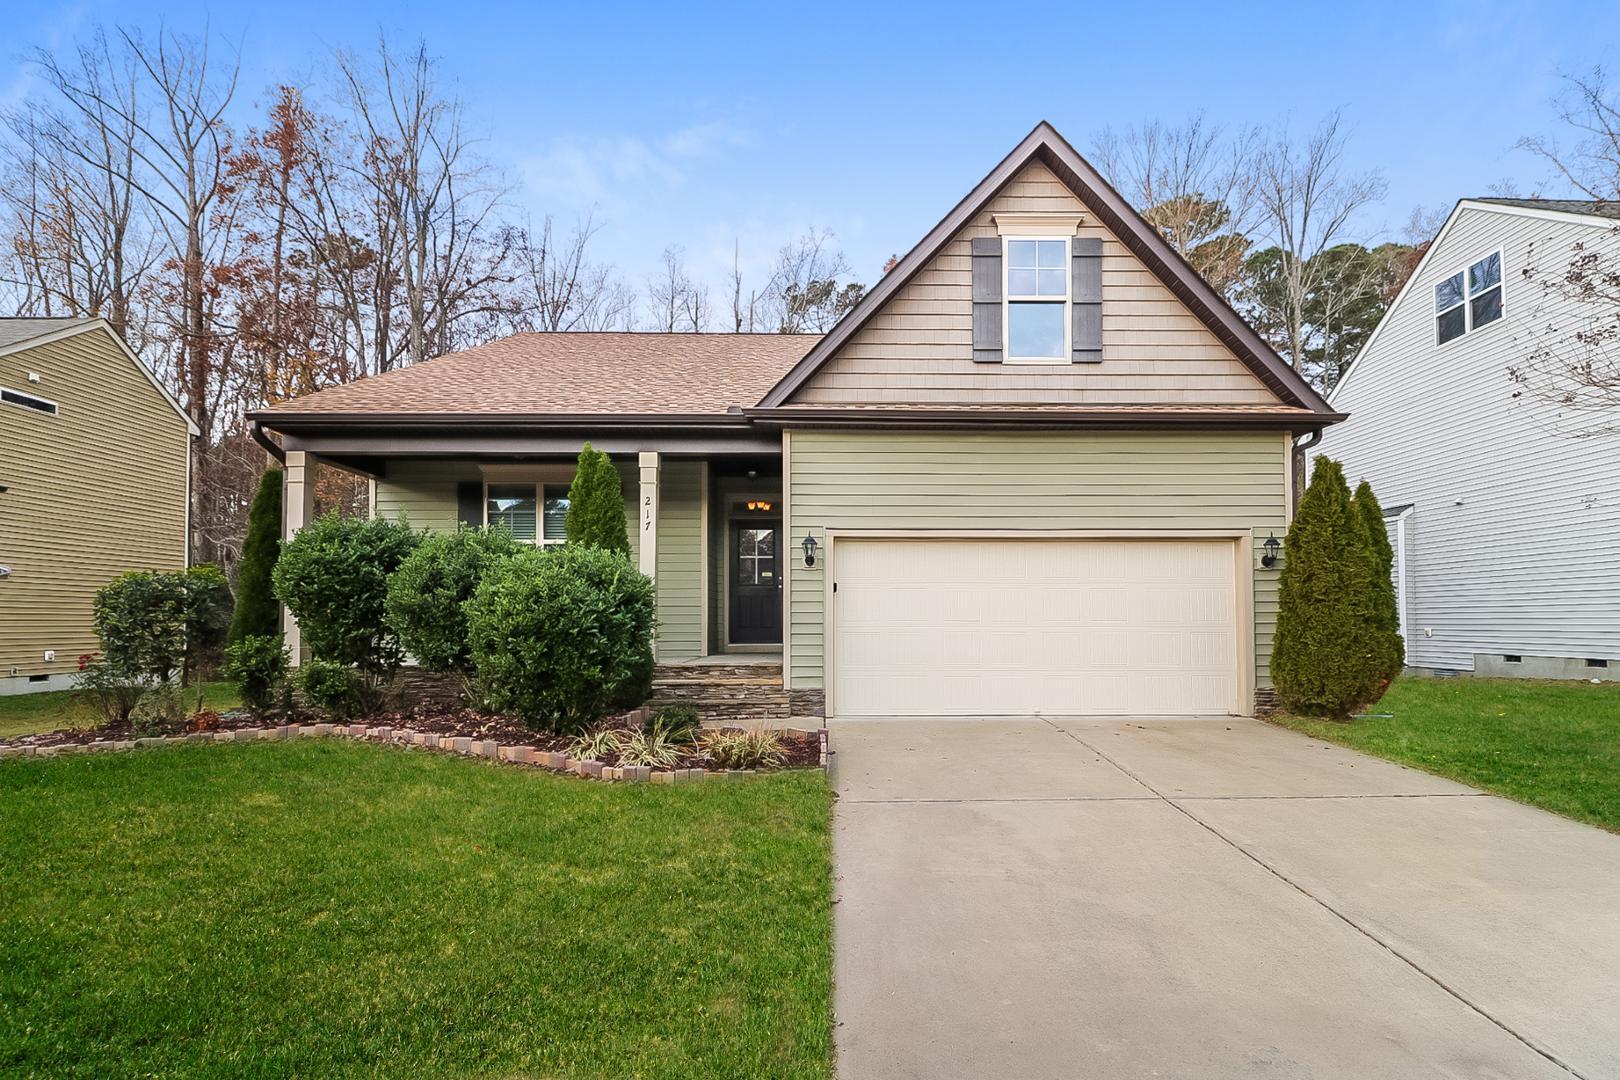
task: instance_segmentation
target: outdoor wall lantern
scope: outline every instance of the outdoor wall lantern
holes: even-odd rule
[[[1272,568],[1278,564],[1281,544],[1272,532],[1262,544],[1264,551],[1261,560],[1261,565],[1266,568]]]
[[[807,533],[802,542],[802,546],[804,554],[805,567],[813,567],[816,562],[816,553],[818,546],[817,542],[813,535]]]

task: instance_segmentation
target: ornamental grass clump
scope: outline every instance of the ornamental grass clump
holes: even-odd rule
[[[1339,462],[1318,457],[1311,480],[1286,537],[1271,671],[1281,703],[1292,713],[1342,719],[1378,698],[1390,679],[1390,649],[1377,597],[1384,574],[1369,537],[1366,519],[1353,502]]]
[[[725,769],[751,769],[780,767],[786,761],[782,737],[775,732],[763,729],[741,731],[725,730],[706,733],[699,742],[702,753],[717,767]]]

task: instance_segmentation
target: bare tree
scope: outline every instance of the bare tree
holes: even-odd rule
[[[1604,68],[1598,67],[1583,75],[1566,77],[1566,89],[1555,102],[1559,120],[1573,132],[1573,142],[1561,143],[1549,135],[1522,138],[1517,145],[1551,165],[1568,186],[1587,198],[1602,201],[1620,201],[1620,97],[1609,89]]]
[[[864,286],[846,281],[851,270],[831,231],[812,229],[779,250],[772,272],[763,291],[763,308],[767,325],[777,333],[824,333],[858,302],[864,293]]]
[[[1208,121],[1203,113],[1195,113],[1178,126],[1151,121],[1118,132],[1107,127],[1093,140],[1093,156],[1106,176],[1164,237],[1177,252],[1220,292],[1228,292],[1240,278],[1249,244],[1246,234],[1255,219],[1257,177],[1255,163],[1260,147],[1260,134],[1253,128],[1228,129]]]
[[[512,231],[498,228],[494,214],[506,191],[495,171],[474,155],[472,140],[464,133],[461,102],[438,95],[434,62],[423,43],[401,58],[381,39],[374,64],[364,64],[353,53],[339,52],[337,64],[348,105],[364,145],[359,173],[381,211],[379,256],[396,258],[405,317],[403,348],[405,362],[416,363],[455,347],[459,322],[483,318],[492,321],[507,312],[500,289],[511,282]],[[393,351],[379,355],[378,371],[395,365]]]
[[[599,228],[591,217],[584,218],[566,237],[554,236],[552,219],[547,216],[538,232],[526,229],[515,246],[518,282],[524,293],[515,323],[522,328],[556,332],[606,330],[624,327],[634,308],[634,296],[614,275],[610,267],[590,262],[587,247]]]
[[[693,281],[685,269],[683,247],[671,246],[663,252],[660,272],[648,278],[649,317],[654,328],[666,332],[686,331],[699,332],[706,329],[709,319],[709,304],[707,288]]]
[[[1523,350],[1521,359],[1507,370],[1518,392],[1555,407],[1559,432],[1576,437],[1620,435],[1620,225],[1594,236],[1589,234],[1567,245],[1530,244],[1522,273],[1538,294],[1537,308],[1520,324],[1528,328],[1515,338]],[[1559,119],[1575,133],[1573,143],[1561,145],[1551,137],[1526,138],[1519,145],[1546,160],[1576,193],[1611,207],[1620,200],[1620,96],[1608,89],[1602,68],[1583,76],[1568,76],[1566,92],[1556,101]]]
[[[1303,372],[1309,344],[1309,307],[1323,292],[1337,267],[1334,260],[1317,257],[1351,238],[1349,233],[1357,212],[1384,196],[1385,184],[1378,172],[1350,173],[1343,162],[1347,134],[1337,111],[1327,116],[1307,139],[1296,142],[1285,122],[1264,139],[1255,160],[1258,228],[1276,251],[1271,287],[1253,292],[1248,299],[1275,328],[1280,350],[1296,368]],[[1356,289],[1371,288],[1373,278],[1357,278]]]

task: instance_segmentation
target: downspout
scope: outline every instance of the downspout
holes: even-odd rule
[[[254,441],[258,444],[280,463],[285,464],[285,450],[267,434],[258,420],[250,421],[250,434]]]
[[[1291,465],[1294,471],[1294,483],[1292,487],[1292,504],[1289,508],[1289,517],[1291,521],[1298,507],[1307,479],[1304,466],[1305,452],[1321,441],[1322,431],[1318,428],[1295,440],[1293,445],[1294,453]]]

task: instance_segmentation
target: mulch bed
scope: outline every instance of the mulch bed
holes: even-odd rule
[[[574,741],[572,736],[554,736],[535,731],[513,718],[465,707],[423,702],[408,710],[388,710],[355,721],[373,727],[391,727],[447,737],[464,737],[510,745],[525,745],[544,751],[566,751]],[[167,730],[133,730],[129,722],[39,733],[0,740],[0,747],[45,747],[129,740],[147,736],[254,729],[281,724],[312,724],[330,721],[303,710],[262,718],[242,709],[223,713],[205,712],[189,718],[186,724]],[[817,767],[820,763],[820,739],[816,731],[778,730],[786,768]],[[607,719],[602,726],[624,728],[640,726],[640,709]],[[707,760],[700,754],[686,755],[674,768],[702,768]],[[617,765],[611,754],[603,757],[603,765]]]

